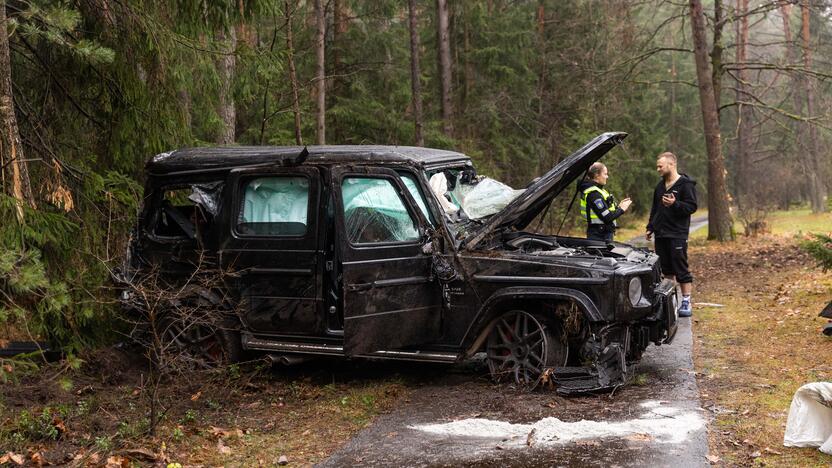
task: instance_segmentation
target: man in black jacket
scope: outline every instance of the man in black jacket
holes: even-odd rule
[[[677,170],[677,157],[672,153],[666,152],[659,155],[657,162],[657,171],[662,179],[655,188],[650,215],[647,227],[647,240],[655,235],[655,251],[660,257],[662,270],[665,276],[679,282],[682,292],[683,298],[678,310],[680,318],[692,316],[691,299],[693,277],[688,270],[687,245],[691,214],[697,210],[696,182],[685,174],[679,174]]]

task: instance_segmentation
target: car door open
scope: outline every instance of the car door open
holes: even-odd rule
[[[390,169],[362,167],[333,168],[333,180],[342,264],[344,335],[344,354],[351,356],[433,342],[440,338],[442,319],[442,304],[441,287],[432,273],[431,256],[423,252],[427,222],[396,173]]]

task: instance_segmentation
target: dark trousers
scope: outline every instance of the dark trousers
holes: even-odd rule
[[[587,239],[600,241],[607,242],[612,242],[614,234],[614,229],[606,225],[594,224],[590,224],[587,228]]]
[[[693,278],[688,267],[687,249],[688,239],[670,238],[655,238],[655,252],[659,255],[663,275],[675,275],[677,283],[693,283]]]

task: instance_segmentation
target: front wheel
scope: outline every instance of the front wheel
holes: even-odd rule
[[[499,382],[511,377],[518,385],[533,385],[546,369],[566,365],[568,358],[568,346],[560,340],[546,321],[524,311],[514,310],[504,314],[497,319],[488,337],[486,347],[489,370],[493,379]]]

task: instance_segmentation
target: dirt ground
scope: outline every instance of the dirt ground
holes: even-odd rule
[[[309,363],[300,368],[272,368],[260,362],[165,380],[156,390],[149,382],[146,363],[130,351],[111,348],[87,355],[77,371],[60,364],[46,366],[36,373],[3,386],[0,396],[0,455],[0,467],[22,461],[29,465],[112,466],[144,466],[180,463],[186,466],[276,466],[283,455],[293,466],[309,465],[324,458],[380,413],[386,411],[400,398],[406,398],[408,384],[391,365],[320,361]],[[151,395],[158,395],[159,422],[154,435],[149,435]]]
[[[796,237],[771,237],[756,239],[741,238],[736,244],[692,246],[690,253],[692,268],[696,276],[694,302],[716,303],[725,307],[697,307],[694,312],[695,363],[702,405],[715,415],[709,431],[711,453],[719,457],[717,464],[727,466],[830,466],[832,458],[814,449],[783,448],[782,442],[789,406],[794,392],[805,383],[832,379],[832,339],[822,335],[821,330],[827,320],[816,316],[832,298],[832,275],[815,268],[812,260],[798,248]]]
[[[274,466],[284,457],[291,466],[305,466],[321,461],[379,416],[408,401],[414,389],[436,378],[437,367],[386,363],[347,363],[336,361],[315,361],[296,368],[272,368],[258,362],[167,380],[156,389],[148,381],[148,364],[129,350],[110,348],[81,357],[82,362],[64,362],[43,366],[36,372],[15,371],[18,380],[0,388],[0,464],[53,464],[77,466],[164,466],[169,463],[209,466]],[[832,340],[819,334],[825,320],[816,316],[830,298],[832,275],[820,272],[791,237],[769,237],[722,245],[692,245],[691,260],[696,279],[695,302],[721,304],[725,307],[696,307],[694,319],[695,362],[703,406],[714,415],[709,430],[711,461],[719,466],[828,466],[832,459],[814,449],[789,449],[781,446],[787,411],[794,391],[804,383],[832,379]],[[148,434],[152,394],[157,396],[160,420],[153,436]]]

